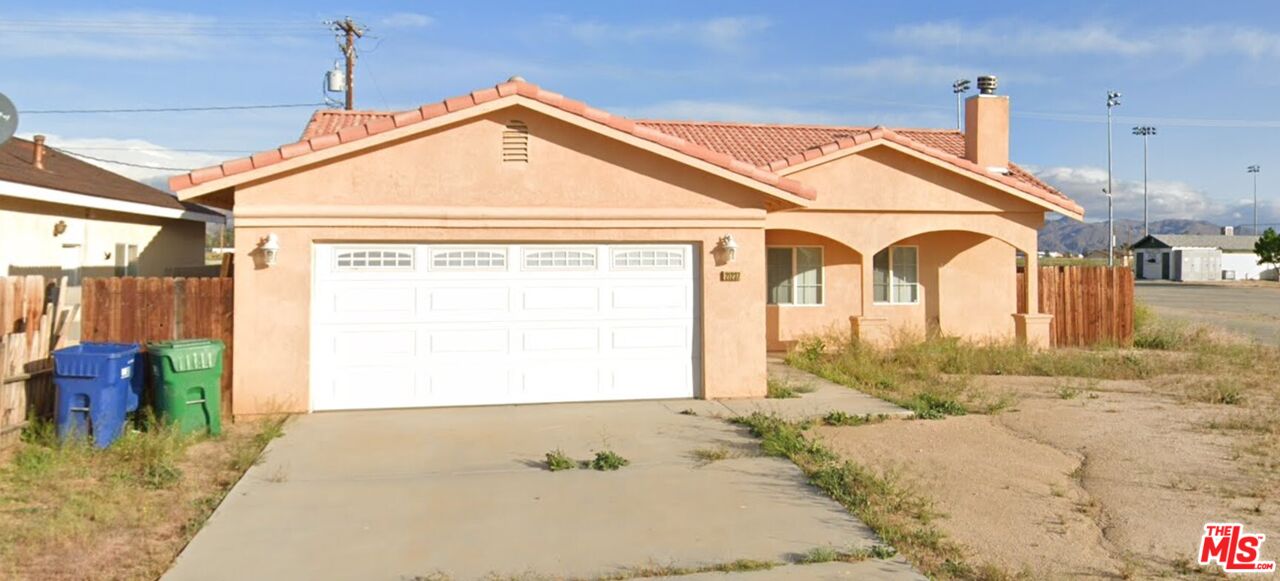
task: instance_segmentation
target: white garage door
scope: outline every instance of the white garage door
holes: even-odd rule
[[[518,403],[694,397],[700,368],[695,329],[696,258],[690,245],[434,244],[326,244],[315,246],[312,330],[311,407],[318,410],[502,404]]]

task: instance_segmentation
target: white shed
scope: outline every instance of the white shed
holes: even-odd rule
[[[1236,236],[1229,233],[1221,235],[1198,235],[1154,234],[1146,236],[1133,245],[1135,253],[1135,276],[1140,280],[1154,280],[1195,281],[1276,279],[1276,270],[1267,265],[1260,265],[1253,248],[1259,236]]]

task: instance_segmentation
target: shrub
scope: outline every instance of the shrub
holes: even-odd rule
[[[573,469],[575,465],[574,461],[570,458],[560,449],[556,449],[546,453],[546,465],[548,470],[553,472]]]
[[[615,471],[627,465],[631,462],[610,450],[598,451],[594,458],[588,464],[590,468],[599,471]]]

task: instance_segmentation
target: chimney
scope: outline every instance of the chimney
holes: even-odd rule
[[[1234,226],[1224,226],[1222,229],[1222,234],[1225,236],[1234,236]]]
[[[996,76],[986,75],[978,77],[977,82],[979,94],[969,97],[965,103],[965,157],[979,166],[997,173],[1008,173],[1009,155],[1009,97],[995,94],[998,84]]]
[[[32,164],[37,169],[43,170],[44,168],[45,144],[46,136],[42,135],[35,135],[33,138],[33,155]]]

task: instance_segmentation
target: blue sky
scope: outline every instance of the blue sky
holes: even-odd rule
[[[1280,220],[1280,3],[1136,2],[1029,3],[705,2],[227,2],[73,2],[23,3],[0,18],[0,50],[6,67],[0,89],[23,110],[302,103],[320,101],[321,76],[340,55],[321,21],[349,15],[370,26],[357,74],[358,108],[407,108],[499,82],[514,74],[610,111],[640,117],[944,127],[955,125],[951,80],[996,73],[1013,106],[1012,156],[1086,205],[1091,220],[1105,217],[1105,91],[1113,87],[1124,94],[1114,125],[1118,216],[1141,217],[1141,141],[1129,131],[1137,123],[1156,125],[1150,165],[1153,217],[1201,218],[1229,224],[1250,221],[1251,182],[1244,167],[1259,163],[1263,223]],[[295,140],[310,113],[301,109],[170,114],[25,115],[19,132],[51,134],[51,144],[100,157],[162,167],[195,167]],[[153,181],[166,171],[106,166],[136,178]]]

